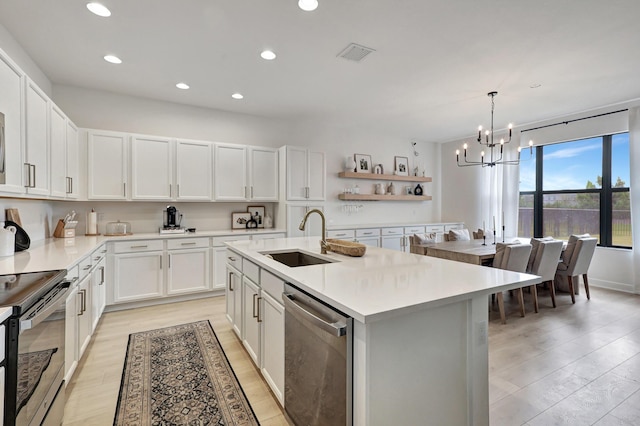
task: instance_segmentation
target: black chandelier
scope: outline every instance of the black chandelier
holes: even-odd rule
[[[468,144],[464,143],[463,147],[464,155],[464,162],[460,163],[459,158],[460,150],[456,150],[456,159],[458,167],[476,166],[487,167],[492,167],[499,164],[508,165],[518,165],[520,162],[520,153],[521,149],[519,146],[517,159],[513,160],[503,160],[503,153],[504,145],[511,142],[512,132],[512,124],[508,124],[508,140],[500,139],[499,143],[494,142],[494,98],[499,92],[493,91],[487,94],[491,99],[491,125],[490,130],[485,130],[484,142],[482,136],[482,126],[479,125],[477,141],[480,145],[489,149],[489,158],[485,159],[485,151],[481,151],[481,157],[480,161],[467,161],[467,152]],[[494,149],[498,144],[500,147],[499,157],[494,154]],[[532,152],[532,141],[529,144],[531,154]]]

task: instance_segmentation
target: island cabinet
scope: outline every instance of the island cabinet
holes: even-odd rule
[[[259,268],[254,264],[243,258],[242,298],[242,341],[245,348],[256,365],[260,366],[260,339],[261,329],[260,306],[261,293],[259,285],[260,280],[259,276],[260,272]]]

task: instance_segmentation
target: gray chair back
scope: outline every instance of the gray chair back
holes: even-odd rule
[[[494,267],[498,267],[502,269],[518,272],[525,272],[531,251],[532,247],[531,244],[512,244],[506,246],[504,249],[504,253],[501,260],[499,262],[497,266],[494,258]]]
[[[575,276],[587,274],[597,243],[597,238],[583,238],[578,240],[569,262],[566,266],[566,269],[560,267],[557,272],[562,275]]]
[[[553,280],[557,269],[561,254],[563,245],[563,241],[557,240],[540,242],[531,267],[526,271],[532,274],[542,276],[542,282]]]

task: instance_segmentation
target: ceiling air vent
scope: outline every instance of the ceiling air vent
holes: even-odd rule
[[[358,62],[360,61],[370,53],[376,50],[370,48],[353,43],[351,43],[336,56],[338,56],[350,60]]]

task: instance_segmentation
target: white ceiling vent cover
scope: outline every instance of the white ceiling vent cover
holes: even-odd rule
[[[375,49],[370,48],[360,45],[354,43],[350,43],[344,50],[340,52],[337,56],[350,60],[358,62],[360,61],[370,53],[375,51]]]

